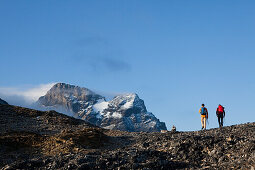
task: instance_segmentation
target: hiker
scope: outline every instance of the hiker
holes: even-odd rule
[[[216,114],[218,118],[219,127],[221,128],[223,125],[223,119],[225,116],[225,111],[223,106],[219,104],[218,108],[216,110]]]
[[[206,119],[208,119],[208,111],[204,104],[202,104],[202,106],[199,111],[200,115],[201,113],[201,117],[202,131],[204,129],[205,131],[206,127]]]

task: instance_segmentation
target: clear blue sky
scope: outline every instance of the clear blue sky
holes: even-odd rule
[[[195,130],[200,129],[200,117],[198,113],[201,103],[205,103],[209,111],[210,128],[217,127],[215,112],[216,108],[219,103],[225,106],[227,111],[226,124],[229,125],[254,121],[255,81],[254,77],[255,69],[255,1],[251,0],[242,1],[238,0],[215,0],[211,1],[199,0],[186,1],[178,0],[153,1],[149,0],[110,0],[104,1],[90,0],[86,1],[80,0],[70,1],[32,0],[28,1],[12,0],[1,0],[0,5],[0,68],[1,76],[0,87],[15,87],[27,85],[36,85],[54,82],[64,82],[106,92],[135,92],[144,100],[148,110],[152,112],[170,128],[173,124],[177,126],[177,130]]]

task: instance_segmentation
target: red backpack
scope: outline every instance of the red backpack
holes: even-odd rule
[[[224,107],[220,105],[218,107],[218,111],[219,113],[223,113],[224,111]]]

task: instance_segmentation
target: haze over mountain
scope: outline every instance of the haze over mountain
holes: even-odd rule
[[[40,97],[37,103],[43,110],[56,110],[64,113],[71,116],[85,120],[93,124],[107,129],[111,129],[127,131],[147,131],[151,132],[155,131],[166,130],[165,123],[159,121],[152,113],[148,112],[145,105],[143,100],[139,98],[138,94],[133,93],[123,94],[115,96],[112,100],[106,102],[106,97],[100,95],[86,88],[83,88],[76,86],[63,83],[57,83],[49,90],[45,96]]]

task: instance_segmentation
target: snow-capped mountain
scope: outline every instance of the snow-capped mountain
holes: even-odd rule
[[[106,101],[105,97],[95,93],[89,89],[71,85],[63,83],[57,83],[49,90],[45,96],[40,97],[37,103],[46,110],[52,109],[58,111],[63,112],[67,114],[84,120],[96,125],[104,128],[111,129],[129,131],[148,131],[150,132],[155,131],[166,130],[165,123],[159,121],[152,113],[148,112],[145,106],[144,101],[139,98],[137,94],[133,93],[119,95],[115,96],[112,100]]]

